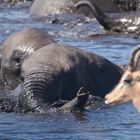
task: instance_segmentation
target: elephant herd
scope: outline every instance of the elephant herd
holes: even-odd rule
[[[89,100],[94,100],[96,95],[103,98],[116,86],[124,72],[124,70],[119,66],[111,62],[107,59],[101,56],[94,53],[85,51],[71,46],[67,46],[56,42],[48,33],[37,28],[27,28],[16,32],[7,37],[6,39],[1,42],[1,52],[0,56],[1,68],[0,74],[1,72],[1,91],[8,89],[9,91],[0,95],[0,111],[11,112],[33,112],[46,113],[51,107],[58,111],[68,111],[83,110]],[[102,12],[95,2],[85,0],[72,2],[74,1],[59,0],[53,1],[45,1],[50,3],[49,8],[42,7],[41,12],[45,9],[49,10],[52,6],[53,11],[58,12],[57,9],[61,9],[60,7],[66,8],[70,8],[72,10],[71,6],[62,5],[65,3],[66,5],[72,4],[74,10],[77,10],[83,6],[85,6],[92,11],[94,15],[99,22],[105,29],[116,32],[138,32],[140,28],[140,24],[137,22],[139,17],[130,16],[114,18],[110,17]],[[30,10],[30,14],[36,13],[35,10],[38,9],[38,5],[41,4],[36,0],[33,4]],[[58,7],[53,6],[55,3]],[[135,20],[131,19],[135,17]]]

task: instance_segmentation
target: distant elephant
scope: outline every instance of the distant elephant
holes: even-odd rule
[[[74,6],[75,3],[80,1],[82,0],[35,0],[32,5],[30,9],[30,15],[41,16],[46,16],[52,14],[61,14],[66,12],[75,13],[76,11],[75,7]],[[100,6],[101,9],[106,12],[119,12],[120,10],[117,5],[114,4],[113,1],[109,0],[90,0],[92,4],[92,2],[94,2],[99,6]],[[91,13],[89,9],[90,8],[84,8],[79,11],[82,13],[90,14]]]
[[[92,2],[86,0],[82,0],[82,1],[76,3],[75,6],[78,9],[83,6],[87,6],[88,7],[92,10],[94,15],[100,24],[107,30],[115,32],[133,33],[139,33],[140,31],[140,24],[139,19],[140,21],[140,15],[138,13],[134,12],[127,14],[127,15],[123,13],[120,15],[112,17],[107,15],[108,14],[103,13],[103,12],[94,2],[90,3]]]
[[[7,85],[13,89],[14,88],[19,84],[19,79],[21,66],[25,59],[26,59],[31,56],[34,52],[42,47],[47,45],[53,42],[55,42],[50,35],[47,34],[47,32],[44,32],[39,29],[35,28],[27,28],[12,34],[5,39],[2,43],[1,45],[2,49],[1,69],[3,79],[7,84]]]
[[[123,72],[121,68],[101,56],[77,48],[61,45],[54,43],[51,44],[38,50],[29,58],[24,61],[21,68],[21,76],[20,76],[23,81],[22,88],[23,91],[19,95],[19,106],[22,108],[41,112],[45,110],[47,105],[56,101],[60,100],[72,100],[76,95],[77,91],[80,87],[84,87],[88,90],[90,94],[97,96],[103,97],[116,85],[120,78]]]
[[[117,5],[123,13],[124,10],[125,11],[139,11],[140,7],[140,0],[113,0],[113,3]]]

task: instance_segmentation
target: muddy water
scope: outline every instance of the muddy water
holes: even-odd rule
[[[136,140],[140,140],[140,117],[131,104],[131,103],[122,105],[107,107],[102,106],[95,109],[88,109],[82,113],[60,113],[54,112],[41,115],[39,114],[26,114],[4,113],[0,113],[0,139],[3,140],[7,139],[10,140],[25,140],[29,139],[40,140],[78,140],[118,140],[120,139],[127,140],[131,139]],[[1,8],[0,11],[0,40],[2,40],[8,36],[12,32],[28,27],[37,27],[47,31],[54,37],[56,41],[60,43],[72,45],[88,51],[95,52],[109,59],[115,63],[120,64],[124,64],[128,62],[128,58],[131,51],[136,45],[140,43],[140,38],[135,39],[135,35],[113,34],[107,33],[98,23],[95,19],[90,20],[90,19],[80,16],[72,15],[68,15],[68,14],[57,17],[50,16],[45,18],[41,18],[31,17],[28,14],[28,8],[19,8],[18,7],[9,9]],[[58,20],[61,19],[61,22]]]

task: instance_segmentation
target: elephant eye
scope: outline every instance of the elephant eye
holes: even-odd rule
[[[20,63],[20,57],[19,59],[18,57],[14,59],[15,62]]]
[[[17,62],[15,63],[20,63],[22,56],[21,52],[18,50],[19,51],[15,50],[12,57],[13,59],[13,61]]]

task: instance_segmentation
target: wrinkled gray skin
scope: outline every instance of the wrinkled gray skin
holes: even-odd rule
[[[84,0],[82,1],[81,1],[75,4],[75,7],[78,9],[83,6],[88,6],[92,10],[94,15],[100,24],[107,30],[113,31],[116,32],[134,33],[139,33],[140,31],[140,17],[139,13],[133,12],[132,14],[130,13],[126,15],[123,13],[120,15],[113,17],[108,16],[102,12],[96,4],[92,2],[91,4],[89,1]]]
[[[30,9],[30,13],[31,15],[40,16],[46,16],[50,14],[61,14],[67,12],[73,13],[77,12],[75,10],[74,4],[77,2],[82,1],[80,0],[35,0],[32,5]],[[101,9],[106,12],[117,12],[121,10],[110,0],[91,0],[90,0],[92,4],[93,1],[99,6],[100,6]],[[86,13],[88,15],[90,15],[91,10],[90,12],[89,8],[84,8],[79,11],[79,12]]]
[[[21,66],[25,59],[26,59],[31,56],[34,52],[42,47],[54,42],[54,41],[47,33],[40,30],[41,29],[33,28],[27,28],[12,34],[7,38],[3,41],[1,45],[3,49],[2,52],[1,68],[2,76],[7,85],[13,89],[19,84],[19,79]]]
[[[23,80],[22,88],[23,90],[19,96],[19,104],[20,108],[27,108],[28,110],[32,110],[42,112],[47,108],[49,104],[59,100],[72,100],[76,95],[77,91],[80,87],[84,87],[89,90],[89,93],[96,96],[104,97],[118,82],[123,72],[121,68],[102,57],[93,53],[83,51],[77,48],[55,44],[51,44],[36,51],[31,57],[24,61],[21,68],[21,76]]]
[[[78,110],[83,110],[84,109],[84,105],[85,106],[89,96],[89,92],[86,88],[82,87],[81,87],[77,93],[77,96],[72,100],[65,104],[57,110],[59,111],[63,111],[70,112]]]
[[[81,87],[77,93],[76,97],[73,99],[69,101],[67,100],[60,100],[52,104],[48,104],[44,106],[44,110],[40,113],[47,113],[51,108],[51,111],[68,112],[82,111],[84,108],[88,99],[89,95],[89,94],[88,90],[83,87]],[[0,96],[0,112],[14,112],[21,113],[34,112],[34,109],[32,109],[28,108],[28,104],[27,106],[25,103],[23,107],[23,102],[19,97],[22,91],[23,94],[22,85],[21,83],[13,92],[9,94],[10,93],[2,94]]]

